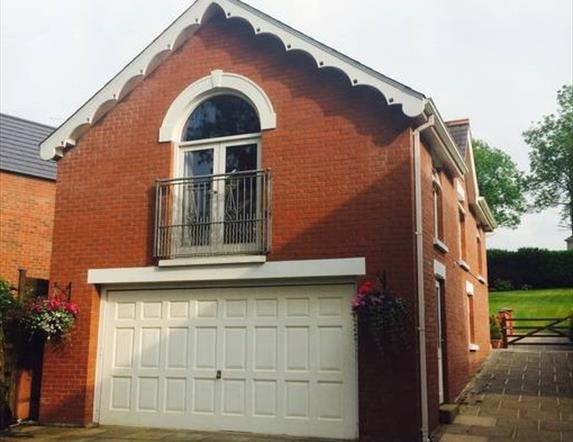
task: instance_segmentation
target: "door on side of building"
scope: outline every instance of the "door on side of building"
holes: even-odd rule
[[[435,280],[435,292],[437,313],[437,349],[438,371],[439,399],[440,404],[444,403],[445,399],[445,366],[444,355],[445,339],[442,308],[443,304],[443,282],[439,280]]]

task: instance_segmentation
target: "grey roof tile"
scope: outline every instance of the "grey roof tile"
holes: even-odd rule
[[[468,135],[470,126],[468,120],[457,120],[453,121],[446,122],[449,131],[455,141],[462,158],[464,158],[468,148]]]
[[[56,180],[56,163],[53,161],[45,161],[40,158],[39,149],[39,145],[54,129],[53,127],[5,114],[0,114],[0,170],[3,170],[38,177],[52,180]]]

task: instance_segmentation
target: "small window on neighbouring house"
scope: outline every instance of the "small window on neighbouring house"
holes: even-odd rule
[[[203,101],[192,113],[187,122],[184,129],[182,141],[193,141],[197,140],[230,136],[234,135],[255,134],[260,132],[260,123],[257,113],[251,104],[239,97],[234,95],[217,95]]]

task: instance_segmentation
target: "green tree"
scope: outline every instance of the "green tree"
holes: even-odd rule
[[[473,140],[472,143],[476,168],[476,172],[481,196],[485,197],[499,226],[515,228],[520,224],[522,215],[527,211],[527,202],[525,197],[526,183],[524,173],[519,170],[516,164],[508,154],[497,148],[493,147],[481,140]]]
[[[534,207],[539,210],[554,207],[560,207],[563,225],[573,233],[573,85],[565,85],[558,91],[557,96],[558,107],[557,114],[546,115],[523,134],[526,142],[531,148],[530,155],[530,167],[531,173],[529,177],[530,190],[534,200]]]

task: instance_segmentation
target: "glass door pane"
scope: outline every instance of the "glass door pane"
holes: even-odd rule
[[[256,143],[225,146],[225,171],[228,175],[225,182],[224,225],[224,243],[238,245],[256,243],[259,213],[257,202],[259,193],[258,178],[256,172],[258,164],[258,146]]]
[[[208,246],[211,242],[211,225],[213,216],[213,180],[212,176],[214,167],[214,149],[204,149],[184,152],[183,177],[194,177],[193,181],[184,181],[181,195],[181,230],[179,243],[182,248],[202,246]]]

